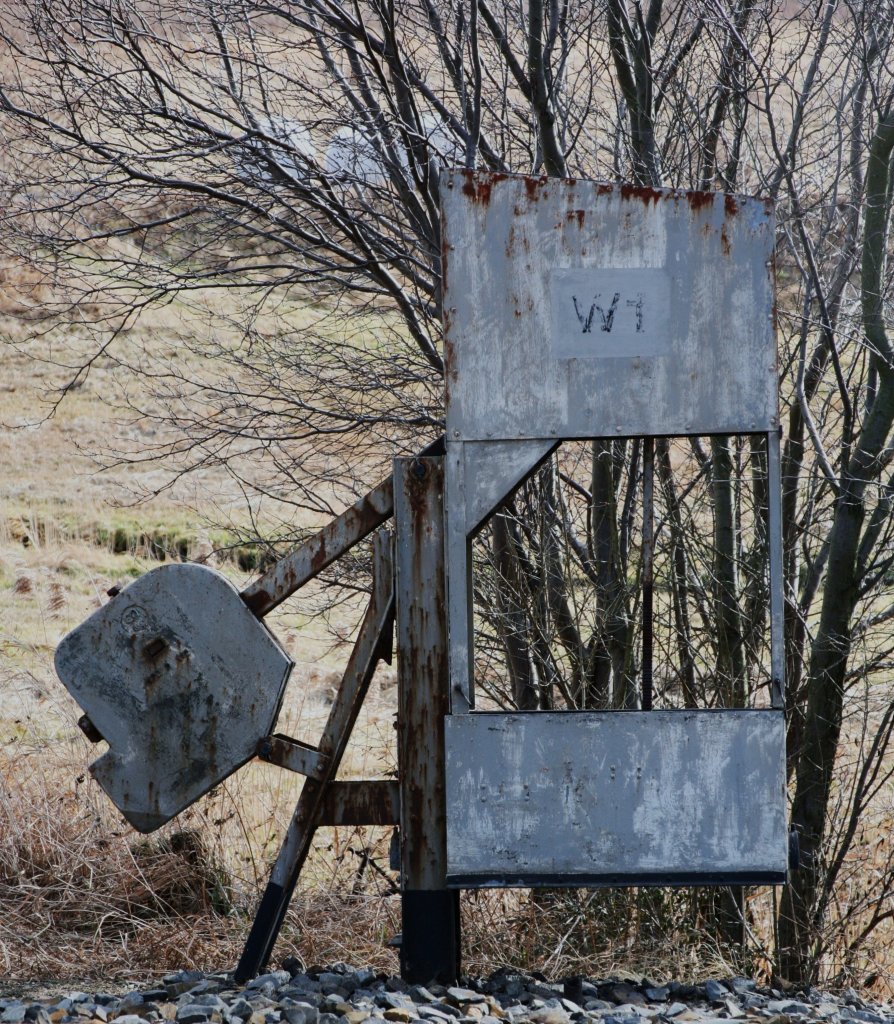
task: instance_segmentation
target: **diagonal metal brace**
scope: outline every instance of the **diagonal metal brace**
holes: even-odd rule
[[[279,932],[302,867],[308,856],[315,831],[326,814],[328,792],[337,772],[377,663],[390,650],[394,619],[394,588],[392,564],[392,541],[389,531],[380,530],[373,539],[374,573],[372,596],[318,747],[321,768],[317,777],[306,778],[235,974],[236,981],[241,983],[256,975],[266,965]]]

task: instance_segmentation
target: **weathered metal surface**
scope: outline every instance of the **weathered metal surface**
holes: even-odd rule
[[[321,804],[318,825],[349,826],[364,825],[391,826],[399,824],[400,810],[400,795],[398,782],[391,780],[352,780],[331,782],[326,788]]]
[[[321,737],[319,750],[326,763],[321,777],[306,779],[273,867],[270,878],[235,973],[236,979],[241,982],[257,974],[268,961],[301,869],[308,855],[315,831],[320,824],[328,790],[335,778],[364,698],[383,650],[390,649],[394,618],[394,590],[390,533],[381,529],[373,539],[374,575],[372,596]]]
[[[777,400],[773,270],[774,220],[770,203],[745,197],[456,170],[442,177],[444,294],[448,441],[754,432],[771,430],[777,423]]]
[[[535,441],[448,444],[451,462],[457,455],[462,459],[461,478],[461,498],[465,512],[465,535],[473,535],[496,508],[533,472],[539,467],[558,446],[554,441]]]
[[[782,709],[784,705],[785,672],[784,667],[784,582],[783,563],[781,476],[780,453],[780,437],[778,431],[769,433],[767,445],[769,574],[770,602],[771,669],[771,703],[773,708]]]
[[[473,630],[469,539],[489,516],[557,447],[557,442],[536,440],[501,442],[447,442],[445,474],[446,499],[447,561],[450,567],[448,579],[448,614],[450,643],[451,709],[452,713],[462,713],[470,709],[473,703],[472,680]]]
[[[446,728],[448,859],[448,881],[455,886],[746,883],[782,883],[786,878],[788,851],[785,805],[784,724],[782,713],[770,710],[474,714],[448,717]]]
[[[259,619],[267,614],[366,536],[389,519],[393,511],[392,482],[390,476],[306,542],[276,562],[274,566],[243,590],[242,597],[246,605]]]
[[[133,827],[145,833],[158,828],[254,756],[259,739],[272,731],[292,662],[264,626],[251,614],[230,582],[216,571],[198,564],[162,565],[136,580],[61,641],[55,657],[56,672],[110,748],[89,769]]]
[[[446,891],[446,847],[444,761],[444,720],[449,710],[447,651],[443,490],[444,484],[444,458],[396,459],[394,464],[396,601],[398,661],[398,750],[401,803],[402,974],[407,980],[426,983],[432,979],[455,981],[459,972],[458,941],[459,930],[458,901]]]
[[[258,618],[263,617],[390,518],[393,511],[393,479],[389,476],[304,543],[278,561],[266,572],[241,592],[245,603]],[[443,454],[444,439],[442,435],[423,449],[421,455]]]
[[[262,739],[257,748],[258,757],[265,761],[299,774],[319,779],[325,777],[328,761],[318,748],[280,734],[273,734]]]

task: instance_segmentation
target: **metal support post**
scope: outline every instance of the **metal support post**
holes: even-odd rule
[[[440,457],[396,459],[394,465],[395,553],[398,666],[398,748],[401,801],[402,976],[411,983],[454,982],[460,973],[460,930],[458,892],[446,887],[446,835],[444,717],[450,711],[446,614],[444,534],[444,459]]]
[[[267,965],[302,867],[310,852],[313,836],[327,809],[327,800],[361,706],[378,662],[383,655],[390,660],[394,605],[391,539],[387,531],[382,530],[373,538],[374,576],[372,596],[338,692],[329,714],[318,749],[319,759],[316,775],[306,779],[234,976],[239,984],[254,976]]]

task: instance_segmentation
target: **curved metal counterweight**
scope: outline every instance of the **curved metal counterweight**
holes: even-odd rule
[[[264,625],[247,608],[238,590],[220,573],[200,564],[169,564],[158,567],[133,582],[62,640],[54,656],[58,677],[87,714],[81,725],[91,738],[105,740],[110,747],[89,770],[128,821],[142,833],[157,829],[256,755],[258,739],[271,733],[293,663]]]

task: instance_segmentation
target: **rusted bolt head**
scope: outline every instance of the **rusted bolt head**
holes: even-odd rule
[[[155,658],[168,648],[168,642],[162,637],[155,637],[143,646],[143,652],[145,656],[151,659]]]

